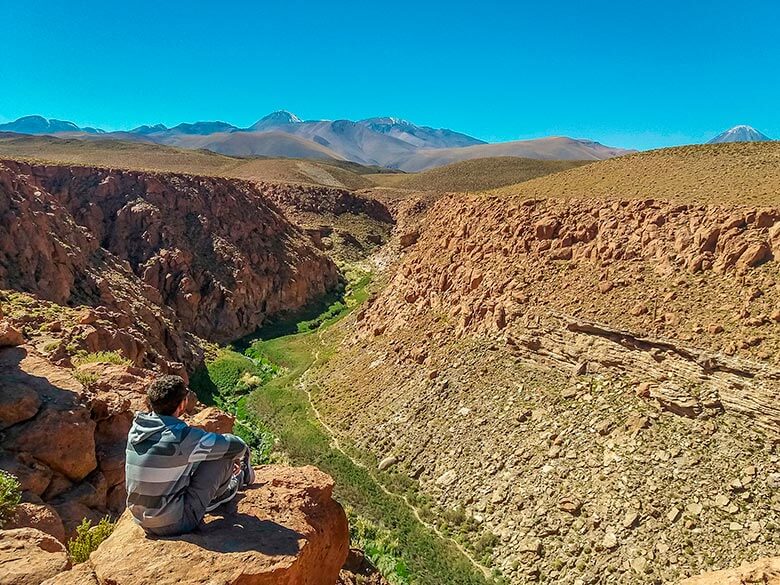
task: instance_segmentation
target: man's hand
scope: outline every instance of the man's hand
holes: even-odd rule
[[[188,414],[192,414],[194,411],[197,404],[197,395],[193,391],[189,390],[187,394],[185,412]]]

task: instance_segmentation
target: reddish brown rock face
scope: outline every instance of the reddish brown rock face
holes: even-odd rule
[[[30,408],[14,410],[18,419],[4,430],[0,458],[0,467],[19,477],[26,502],[14,521],[14,526],[38,528],[63,541],[74,532],[76,526],[86,517],[97,520],[109,513],[118,513],[124,509],[124,449],[133,409],[144,404],[145,388],[149,372],[126,366],[92,364],[83,370],[97,372],[103,369],[102,382],[114,385],[109,389],[100,385],[91,390],[85,389],[69,369],[52,364],[30,346],[0,349],[0,375],[8,401],[19,395]]]
[[[180,583],[223,583],[227,585],[258,585],[286,583],[305,585],[334,585],[348,553],[349,537],[346,516],[340,505],[332,499],[333,480],[314,467],[294,468],[268,466],[257,469],[256,483],[239,495],[235,501],[206,516],[205,524],[195,532],[175,538],[150,538],[126,513],[120,520],[112,536],[102,544],[83,567],[61,575],[47,584],[70,585],[93,583],[120,585],[172,585]]]
[[[61,304],[103,305],[129,317],[128,326],[139,320],[152,332],[138,337],[162,340],[170,357],[186,362],[178,344],[169,339],[181,329],[215,341],[226,341],[251,331],[271,314],[300,307],[333,287],[339,279],[335,265],[317,250],[302,231],[291,224],[254,184],[236,180],[64,166],[42,166],[6,161],[0,165],[0,215],[14,216],[16,221],[1,222],[0,233],[0,287],[28,291]],[[146,347],[119,339],[126,354],[142,353]]]
[[[540,307],[566,314],[580,314],[588,310],[592,319],[613,322],[630,329],[655,329],[659,335],[694,335],[699,343],[716,345],[723,340],[704,335],[705,327],[684,332],[693,320],[713,318],[714,311],[723,314],[745,305],[737,328],[754,329],[770,319],[768,295],[776,293],[771,271],[773,262],[780,252],[780,209],[724,205],[692,206],[652,200],[605,201],[578,199],[526,200],[512,197],[452,196],[440,199],[429,212],[418,239],[401,239],[401,245],[409,248],[391,282],[365,312],[362,327],[365,333],[379,330],[391,333],[436,310],[447,315],[456,326],[456,335],[502,330],[526,316],[530,310]],[[742,300],[751,287],[760,290]],[[752,347],[746,334],[745,347]]]
[[[61,518],[52,506],[45,504],[36,504],[24,502],[16,507],[13,517],[3,525],[3,529],[8,530],[18,528],[34,528],[51,536],[61,542],[65,542],[65,530]]]
[[[70,562],[63,544],[48,534],[32,528],[21,528],[0,531],[0,583],[6,583],[10,585],[38,585],[43,581],[54,576],[70,567]]]
[[[206,407],[185,420],[191,426],[203,429],[208,432],[213,432],[223,434],[228,433],[232,433],[235,421],[234,417],[214,407]]]

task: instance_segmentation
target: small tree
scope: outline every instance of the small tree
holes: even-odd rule
[[[109,517],[104,517],[97,525],[93,526],[90,520],[84,518],[76,530],[77,533],[75,538],[69,540],[67,546],[70,557],[74,564],[82,563],[88,560],[91,553],[98,548],[99,545],[110,536],[115,527],[115,523],[110,521]]]
[[[21,502],[21,485],[17,478],[13,475],[3,470],[0,470],[0,529],[4,523],[13,517],[16,507]]]

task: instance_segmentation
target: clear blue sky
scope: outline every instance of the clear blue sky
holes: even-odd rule
[[[491,1],[284,1],[54,1],[21,0],[4,3],[2,51],[0,58],[0,120],[34,113],[110,129],[126,129],[145,123],[221,120],[244,126],[275,109],[287,109],[309,120],[395,115],[420,124],[452,128],[491,141],[558,135],[592,138],[611,145],[642,148],[701,141],[737,123],[751,124],[775,139],[780,137],[780,1],[561,0],[557,2]]]

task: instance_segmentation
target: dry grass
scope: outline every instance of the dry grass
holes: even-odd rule
[[[407,174],[371,175],[371,179],[380,186],[402,188],[421,191],[454,192],[480,191],[514,184],[588,164],[591,161],[571,161],[541,160],[516,157],[493,157],[463,161],[419,173]]]
[[[501,195],[518,195],[525,198],[555,198],[664,199],[691,204],[726,203],[752,205],[776,205],[780,200],[780,142],[738,143],[677,147],[634,154],[599,162],[558,174],[498,189],[494,192]]]

